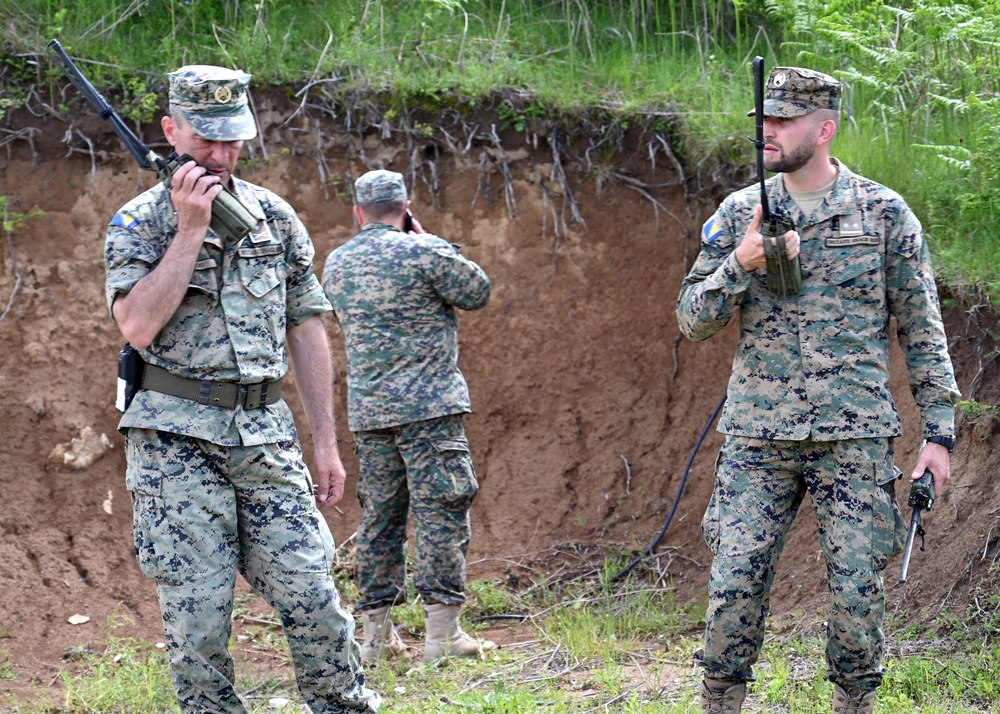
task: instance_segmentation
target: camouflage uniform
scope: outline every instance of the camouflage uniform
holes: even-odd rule
[[[238,572],[279,612],[291,650],[299,689],[312,712],[378,711],[380,696],[365,687],[351,615],[342,608],[330,570],[334,548],[332,536],[315,503],[309,471],[303,460],[291,411],[283,400],[256,409],[212,407],[177,396],[144,389],[138,392],[118,426],[127,437],[127,484],[133,499],[135,549],[142,573],[156,582],[174,687],[183,712],[247,712],[234,686],[234,666],[229,650],[235,579]],[[280,379],[286,371],[285,330],[331,309],[312,270],[314,250],[307,232],[290,206],[272,192],[233,178],[233,189],[243,204],[263,223],[235,246],[209,229],[181,305],[142,355],[145,362],[185,378],[246,384]],[[109,307],[158,265],[178,229],[169,191],[161,183],[131,201],[116,214],[108,229],[106,248],[106,295]]]
[[[362,610],[406,601],[405,570],[407,517],[413,515],[416,551],[414,583],[424,602],[454,605],[464,603],[465,557],[470,536],[469,513],[478,485],[463,427],[463,414],[471,411],[468,389],[458,365],[456,309],[476,310],[488,304],[491,283],[481,268],[443,239],[429,234],[407,234],[386,223],[367,223],[357,235],[328,256],[322,283],[345,335],[348,365],[348,416],[361,464],[358,491],[364,513],[357,535],[356,572]],[[379,199],[370,183],[365,193],[359,192],[358,203]],[[401,175],[381,171],[395,178],[401,187]]]
[[[697,657],[708,679],[750,681],[763,638],[771,583],[788,530],[806,491],[811,495],[826,561],[832,606],[828,628],[827,667],[831,681],[871,690],[882,678],[884,593],[880,572],[900,547],[906,529],[895,498],[892,440],[902,432],[899,416],[889,389],[890,315],[895,317],[925,435],[953,435],[954,405],[958,398],[927,247],[920,224],[901,197],[885,187],[857,175],[834,160],[840,170],[834,186],[815,210],[805,216],[790,197],[780,174],[766,181],[769,204],[786,208],[801,238],[802,291],[780,298],[767,290],[765,270],[745,271],[736,260],[735,249],[752,220],[760,190],[757,184],[728,196],[703,228],[700,254],[680,290],[676,314],[683,333],[696,342],[713,336],[738,312],[741,332],[719,431],[728,435],[717,464],[715,488],[702,526],[713,555],[705,645]],[[764,103],[767,116],[807,113]]]

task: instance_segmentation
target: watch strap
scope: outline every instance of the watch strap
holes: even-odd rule
[[[956,440],[954,436],[936,435],[935,436],[927,437],[925,442],[934,443],[946,447],[950,452],[954,450]]]

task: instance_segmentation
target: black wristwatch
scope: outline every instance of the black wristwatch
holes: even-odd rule
[[[954,436],[934,435],[936,436],[927,437],[925,442],[934,443],[946,447],[950,453],[953,451],[955,447],[956,440]]]

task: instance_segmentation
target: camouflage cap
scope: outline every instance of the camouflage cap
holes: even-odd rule
[[[399,173],[380,169],[370,171],[364,174],[356,180],[355,185],[356,202],[360,204],[394,200],[404,200],[408,197],[403,175]]]
[[[763,106],[765,117],[790,118],[805,115],[819,109],[840,110],[842,86],[839,81],[828,75],[808,69],[789,67],[774,67],[771,72],[766,84]],[[748,111],[747,116],[755,116],[755,110]]]
[[[257,134],[257,126],[249,107],[247,88],[251,75],[242,71],[207,65],[187,65],[169,74],[169,101],[171,108],[179,110],[198,134],[212,141],[232,141],[253,139]]]

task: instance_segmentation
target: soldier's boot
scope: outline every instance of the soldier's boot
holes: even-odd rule
[[[708,713],[729,714],[740,714],[746,694],[746,684],[714,679],[706,679],[701,683],[700,692],[702,714]]]
[[[407,647],[396,631],[390,618],[391,605],[363,611],[363,640],[361,646],[361,656],[362,662],[368,663],[400,656],[406,652]]]
[[[835,683],[833,699],[833,714],[873,714],[876,695],[876,690],[865,690],[859,687],[851,687],[846,689]]]
[[[481,642],[464,632],[458,625],[459,605],[430,604],[425,607],[426,627],[425,650],[422,660],[429,662],[445,657],[479,657],[484,650],[490,650],[496,647],[495,643],[488,641]]]

